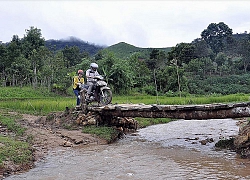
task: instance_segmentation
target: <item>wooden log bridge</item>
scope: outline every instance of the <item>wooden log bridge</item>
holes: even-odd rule
[[[110,119],[114,117],[133,117],[156,118],[163,118],[184,119],[188,120],[193,119],[200,119],[198,120],[207,119],[220,119],[231,118],[250,117],[250,102],[243,102],[241,103],[236,103],[224,104],[218,103],[214,104],[192,105],[160,105],[152,104],[154,105],[136,104],[114,104],[105,106],[97,107],[90,106],[86,108],[89,111],[95,112],[105,119]]]

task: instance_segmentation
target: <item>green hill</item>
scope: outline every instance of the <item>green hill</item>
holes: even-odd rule
[[[61,50],[65,48],[67,45],[68,47],[77,46],[80,50],[81,52],[85,51],[89,53],[92,57],[93,56],[98,53],[98,51],[105,49],[114,53],[116,57],[121,58],[125,58],[130,56],[134,53],[140,53],[140,58],[144,59],[148,57],[153,49],[156,49],[164,51],[167,53],[171,50],[171,47],[165,48],[142,48],[131,45],[124,42],[122,42],[112,45],[108,47],[100,46],[94,44],[90,44],[79,39],[72,37],[68,40],[48,40],[46,41],[46,45],[50,50],[54,49],[55,50]]]
[[[150,54],[153,49],[161,50],[166,52],[166,53],[170,51],[171,49],[171,47],[163,48],[142,48],[131,45],[124,42],[120,42],[120,43],[115,44],[104,49],[110,51],[114,53],[116,57],[120,58],[124,58],[128,57],[134,53],[140,53],[140,58],[144,58],[149,57]]]

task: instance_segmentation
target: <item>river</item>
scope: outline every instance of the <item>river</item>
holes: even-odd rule
[[[242,159],[234,152],[227,150],[218,151],[214,147],[215,143],[220,139],[230,137],[238,134],[238,126],[236,126],[236,120],[230,119],[215,119],[211,120],[179,120],[164,124],[150,126],[139,130],[134,134],[126,136],[117,142],[109,145],[91,146],[87,146],[83,148],[76,148],[62,149],[55,151],[51,151],[47,157],[42,161],[37,163],[35,168],[25,173],[11,176],[6,178],[6,180],[69,180],[146,180],[168,180],[176,179],[180,180],[195,179],[220,179],[241,180],[250,179],[250,161],[247,159]],[[215,141],[202,145],[200,141],[206,139],[212,139]]]

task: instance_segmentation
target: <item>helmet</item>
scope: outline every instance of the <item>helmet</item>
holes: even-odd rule
[[[78,74],[83,74],[83,70],[78,70]]]
[[[90,66],[92,70],[96,71],[98,67],[99,66],[95,63],[91,63]]]

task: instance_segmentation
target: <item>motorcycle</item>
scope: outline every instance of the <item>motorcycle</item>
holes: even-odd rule
[[[101,106],[110,104],[112,100],[112,93],[111,89],[107,86],[107,82],[105,82],[103,77],[101,76],[97,76],[93,78],[95,79],[91,94],[90,94],[88,98],[87,97],[87,91],[89,86],[85,84],[83,84],[80,86],[81,90],[80,93],[80,97],[82,108],[85,108],[85,106],[93,102],[97,102]]]

